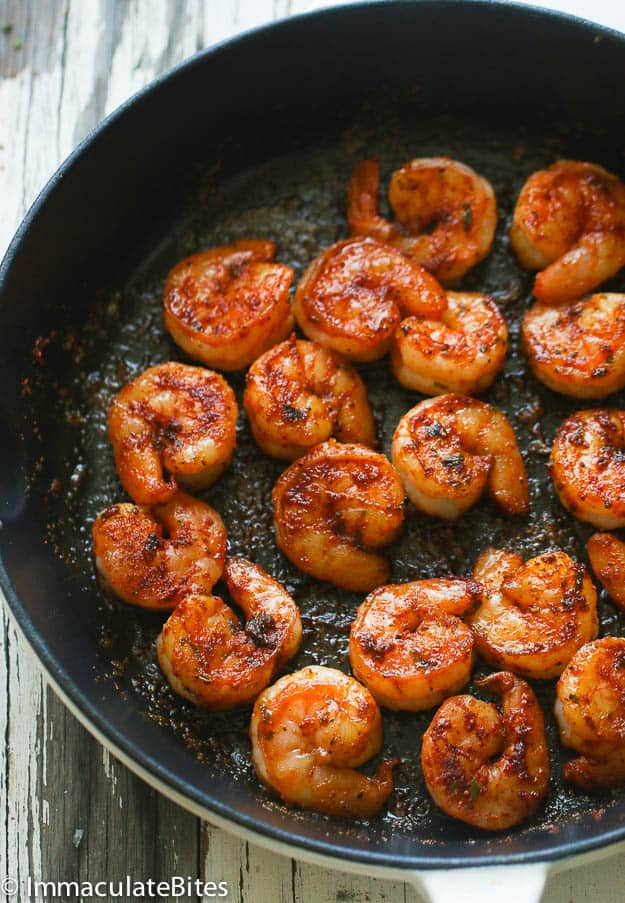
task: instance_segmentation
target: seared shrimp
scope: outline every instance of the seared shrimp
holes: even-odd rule
[[[437,318],[447,305],[444,290],[429,273],[396,250],[371,239],[345,239],[333,244],[311,263],[297,286],[294,303],[294,312],[298,325],[309,338],[351,360],[363,362],[374,361],[384,356],[390,349],[394,333],[403,316],[416,315]]]
[[[164,290],[164,324],[174,340],[189,356],[217,369],[229,371],[243,369],[273,345],[285,339],[294,327],[288,291],[293,279],[293,271],[287,266],[273,262],[276,247],[272,241],[248,240],[217,247],[181,260],[169,273]]]
[[[292,460],[334,435],[340,441],[361,443],[368,446],[374,445],[376,440],[375,425],[365,386],[357,372],[326,349],[313,342],[297,340],[293,334],[290,339],[272,348],[254,362],[247,375],[244,403],[254,437],[264,453],[279,459]]]
[[[542,711],[532,690],[527,683],[508,672],[498,672],[476,682],[479,686],[501,697],[501,715],[495,706],[469,695],[456,696],[446,700],[438,710],[423,737],[421,760],[426,785],[434,801],[447,815],[486,830],[505,830],[521,822],[533,814],[548,791],[550,766]]]
[[[507,669],[527,678],[546,679],[558,676],[580,646],[597,636],[598,624],[596,605],[597,593],[586,569],[563,551],[546,552],[524,562],[520,555],[492,548],[481,554],[475,565],[474,576],[482,588],[482,602],[476,613],[468,618],[476,637],[476,646],[483,659],[492,666]]]
[[[382,761],[371,778],[355,770],[381,751],[382,743],[382,725],[380,711],[371,694],[354,679],[334,669],[312,665],[284,677],[260,695],[255,704],[250,727],[253,761],[259,780],[279,794],[285,803],[331,815],[364,818],[375,815],[383,805],[393,789],[392,769],[396,761]]]
[[[471,581],[460,579],[432,579],[382,587],[369,595],[359,608],[351,628],[350,643],[350,661],[355,677],[366,685],[378,702],[389,709],[418,711],[431,708],[469,682],[473,660],[473,633],[460,618],[474,610],[478,600],[478,586]]]
[[[226,562],[223,576],[232,600],[243,612],[246,618],[246,625],[242,629],[236,614],[220,598],[213,595],[190,594],[181,601],[164,625],[156,643],[159,664],[173,689],[180,695],[200,706],[212,710],[221,710],[248,704],[254,700],[299,648],[302,635],[300,613],[294,601],[281,585],[257,565],[242,558],[228,558]]]
[[[606,637],[584,645],[571,661],[558,682],[554,712],[559,725],[561,742],[581,755],[565,764],[563,774],[566,780],[586,790],[594,790],[621,785],[625,782],[625,638]]]
[[[416,507],[427,514],[449,520],[455,520],[476,503],[485,489],[503,511],[511,515],[527,514],[529,506],[528,482],[524,464],[510,423],[501,411],[479,400],[456,394],[448,394],[421,402],[409,411],[400,421],[394,433],[392,445],[392,461],[399,472],[409,497]]]
[[[615,275],[625,264],[625,185],[617,177],[598,165],[577,161],[561,160],[529,177],[522,189],[515,209],[510,236],[512,244],[521,265],[528,269],[541,270],[535,279],[534,294],[541,301],[556,303],[578,299]]]
[[[525,315],[522,328],[524,350],[534,375],[551,389],[566,395],[581,398],[602,398],[625,387],[625,294],[603,293],[579,300],[556,306],[541,302],[534,304]]]
[[[146,505],[163,503],[174,496],[180,486],[193,491],[208,487],[221,475],[231,460],[235,447],[238,410],[233,390],[220,375],[206,369],[169,362],[148,369],[121,390],[112,400],[109,411],[108,428],[118,474],[124,488],[135,502]]]
[[[97,516],[93,529],[93,546],[96,568],[104,586],[125,602],[149,609],[172,609],[190,593],[209,593],[222,574],[226,548],[226,530],[218,513],[204,502],[180,492],[165,504],[144,508],[128,503],[111,505]]]
[[[555,439],[550,458],[551,472],[555,487],[561,502],[576,518],[607,530],[625,526],[625,411],[614,409],[598,409],[577,412],[566,419],[559,429]]]
[[[595,533],[588,539],[587,550],[593,572],[616,605],[625,613],[625,543],[610,533]]]
[[[393,372],[398,381],[405,387],[427,395],[439,395],[446,392],[469,394],[480,393],[488,388],[504,365],[507,349],[508,330],[504,319],[495,303],[487,296],[477,293],[460,293],[450,292],[446,294],[447,306],[438,319],[412,316],[405,319],[396,330],[392,349],[391,362]]]
[[[387,559],[376,550],[390,543],[399,535],[402,526],[404,494],[400,478],[392,465],[383,455],[357,444],[341,444],[331,439],[297,460],[280,477],[273,490],[274,520],[277,544],[290,561],[306,573],[349,590],[367,592],[384,583],[388,576],[389,566]]]
[[[392,174],[389,189],[389,201],[397,221],[396,225],[388,222],[377,213],[380,182],[379,164],[377,160],[365,160],[356,165],[348,187],[348,223],[352,235],[368,235],[390,244],[433,273],[445,285],[454,283],[489,254],[493,242],[497,219],[495,195],[489,182],[464,164],[445,157],[414,159]]]

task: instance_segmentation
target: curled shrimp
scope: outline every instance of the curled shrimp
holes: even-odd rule
[[[271,681],[275,675],[297,651],[301,643],[302,629],[299,609],[285,589],[259,566],[242,558],[227,558],[223,576],[232,601],[244,612],[246,623],[243,629],[234,611],[218,597],[211,595],[190,594],[181,601],[167,620],[157,640],[158,661],[172,688],[180,695],[200,706],[212,710],[221,710],[250,704]]]
[[[400,474],[409,498],[417,508],[427,514],[449,520],[455,520],[476,503],[485,490],[503,511],[511,515],[527,514],[529,506],[528,482],[524,464],[510,423],[501,411],[476,399],[456,394],[448,394],[420,402],[399,421],[392,440],[392,461]]]
[[[377,814],[393,789],[392,769],[396,761],[382,761],[371,778],[355,770],[381,751],[382,743],[382,722],[379,708],[370,693],[354,679],[334,669],[312,665],[282,678],[260,695],[255,704],[250,727],[253,762],[259,779],[279,794],[285,803],[331,815],[364,818]]]
[[[445,285],[453,284],[489,254],[493,242],[497,219],[495,195],[489,182],[466,165],[446,157],[414,159],[393,173],[389,187],[389,201],[397,222],[392,224],[378,214],[378,199],[380,184],[379,164],[377,160],[364,160],[356,165],[348,187],[348,221],[351,235],[368,235],[388,243],[431,272]]]
[[[576,518],[607,530],[625,526],[625,411],[614,409],[597,409],[577,412],[565,420],[559,429],[554,442],[550,459],[551,474],[560,501]]]
[[[562,160],[530,176],[521,190],[514,213],[510,236],[512,244],[521,265],[528,269],[540,270],[534,283],[534,295],[543,302],[556,303],[578,299],[615,275],[625,264],[625,185],[614,175],[598,165],[579,161]]]
[[[174,340],[189,356],[217,369],[229,371],[242,369],[273,345],[285,339],[294,327],[288,292],[293,279],[293,271],[287,266],[274,262],[275,243],[264,240],[247,240],[217,247],[181,260],[169,273],[164,290],[164,325]]]
[[[589,791],[622,785],[625,780],[625,638],[605,637],[586,644],[577,652],[559,679],[554,710],[563,745],[576,751],[580,755],[564,764],[563,775],[565,780]]]
[[[275,458],[292,460],[334,435],[340,441],[361,443],[368,446],[376,444],[375,425],[364,382],[353,368],[344,363],[330,351],[313,342],[297,340],[293,334],[290,339],[272,348],[254,362],[247,375],[244,404],[255,440],[265,453]]]
[[[336,242],[311,263],[297,286],[293,309],[298,325],[309,338],[351,360],[363,362],[374,361],[384,356],[390,349],[395,331],[403,316],[412,314],[437,318],[446,307],[445,292],[429,273],[396,250],[370,238],[357,238]]]
[[[468,618],[475,634],[477,650],[489,665],[510,670],[524,677],[542,679],[557,678],[579,647],[598,636],[597,593],[587,570],[563,551],[545,552],[525,562],[519,555],[491,548],[481,554],[475,565],[474,576],[482,588],[482,601],[476,612]]]
[[[174,496],[180,486],[193,491],[208,487],[220,476],[229,464],[235,449],[238,408],[233,391],[220,375],[211,371],[174,362],[169,362],[149,368],[127,385],[113,398],[109,409],[108,428],[118,474],[124,488],[135,502],[147,505],[163,503]]]
[[[625,543],[611,533],[595,533],[588,539],[587,550],[593,572],[616,605],[625,613]]]
[[[566,302],[556,306],[541,302],[535,303],[525,314],[522,329],[524,351],[534,375],[553,391],[579,398],[602,398],[625,387],[625,294],[601,293],[578,301]]]
[[[507,349],[508,332],[506,323],[497,306],[489,297],[478,293],[448,292],[446,296],[447,306],[438,319],[427,317],[411,316],[405,319],[396,330],[392,347],[391,366],[396,379],[405,387],[427,395],[438,395],[448,392],[472,394],[484,391],[490,386],[504,365]]]
[[[306,573],[349,590],[368,592],[386,581],[389,571],[388,561],[377,550],[393,541],[399,534],[402,528],[404,493],[400,478],[390,462],[381,454],[356,444],[342,444],[330,439],[298,459],[281,475],[273,490],[274,521],[277,544],[290,561]]]
[[[478,599],[478,586],[471,581],[460,579],[433,579],[381,587],[369,595],[359,608],[351,628],[350,643],[350,660],[354,676],[367,686],[379,704],[394,710],[418,711],[431,708],[463,687],[470,680],[474,643],[472,631],[460,618],[475,609]]]
[[[441,705],[424,735],[421,754],[422,768],[427,788],[434,801],[447,815],[486,830],[505,830],[525,820],[534,813],[548,790],[550,766],[542,711],[530,686],[509,672],[498,672],[476,681],[477,685],[501,698],[501,714],[494,705],[468,695],[456,696],[448,699]]]
[[[226,530],[218,513],[204,502],[180,492],[165,504],[142,508],[130,503],[113,504],[99,513],[93,528],[93,547],[97,572],[104,586],[125,602],[149,609],[172,609],[190,593],[209,593],[222,574],[226,548]]]

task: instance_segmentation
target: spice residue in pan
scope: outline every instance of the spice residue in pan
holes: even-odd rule
[[[125,281],[96,299],[85,299],[88,318],[67,332],[43,337],[35,346],[32,373],[24,381],[24,407],[29,428],[39,430],[46,456],[45,485],[40,462],[33,462],[31,491],[46,494],[49,539],[68,567],[69,580],[82,591],[88,628],[96,631],[108,666],[101,675],[133,699],[134,706],[175,736],[206,765],[207,781],[216,776],[247,783],[250,792],[272,806],[279,806],[258,784],[251,765],[247,732],[250,710],[224,715],[205,715],[174,695],[157,668],[153,643],[164,617],[129,608],[103,596],[96,584],[91,557],[91,527],[99,509],[122,498],[105,429],[110,396],[147,366],[171,359],[185,360],[163,330],[161,319],[162,289],[167,271],[179,258],[205,248],[244,237],[269,238],[278,244],[276,259],[295,268],[297,280],[310,260],[324,247],[347,234],[344,210],[347,179],[355,161],[371,154],[380,157],[384,179],[392,169],[415,156],[448,155],[468,163],[491,181],[497,194],[499,222],[494,249],[488,259],[463,280],[463,288],[491,293],[507,317],[512,347],[504,371],[484,398],[506,411],[515,429],[530,476],[532,510],[529,519],[506,520],[485,500],[454,525],[424,518],[408,505],[404,535],[390,550],[393,581],[469,573],[476,557],[486,545],[508,546],[527,557],[557,546],[585,561],[585,540],[591,531],[571,518],[558,503],[546,467],[551,442],[559,422],[584,403],[554,395],[531,377],[519,349],[519,322],[529,302],[532,277],[518,268],[506,235],[516,196],[527,174],[577,150],[565,133],[551,139],[452,118],[403,118],[398,114],[371,110],[332,143],[265,162],[222,181],[210,174],[184,216],[163,233]],[[241,413],[235,459],[225,476],[203,496],[221,513],[228,530],[230,553],[252,558],[283,583],[301,606],[304,626],[303,648],[288,670],[314,663],[348,669],[349,626],[361,597],[314,581],[292,567],[274,546],[270,492],[284,466],[259,452]],[[389,809],[367,825],[340,824],[343,834],[383,837],[390,833],[417,833],[434,844],[449,836],[473,838],[477,833],[444,817],[431,805],[419,769],[420,738],[432,715],[384,713],[385,755],[402,757]],[[609,806],[619,793],[590,798],[563,785],[560,774],[566,754],[560,747],[552,712],[555,681],[534,684],[544,709],[553,764],[551,790],[545,806],[522,831],[554,828],[590,809]],[[421,398],[399,387],[390,374],[387,360],[360,368],[369,390],[385,454],[398,419]],[[625,633],[621,617],[602,593],[600,604],[601,634]],[[241,401],[243,375],[227,376]],[[625,406],[625,397],[613,396],[607,404]],[[294,813],[294,819],[320,819],[312,813]]]

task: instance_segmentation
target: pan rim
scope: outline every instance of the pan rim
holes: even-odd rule
[[[162,785],[177,799],[187,800],[195,811],[210,813],[259,837],[287,846],[296,857],[299,850],[339,862],[344,861],[405,873],[422,869],[461,868],[530,863],[546,863],[611,846],[625,839],[625,825],[582,839],[565,841],[550,848],[516,852],[485,854],[477,857],[422,854],[404,855],[359,849],[344,841],[344,845],[298,834],[296,824],[292,833],[281,827],[262,822],[211,796],[209,790],[187,782],[126,736],[79,688],[36,628],[25,605],[20,599],[0,549],[0,584],[13,622],[39,662],[52,686],[88,730],[123,760],[133,762],[147,783]],[[327,19],[329,28],[333,19],[373,10],[425,6],[502,11],[511,10],[525,16],[559,21],[566,25],[614,39],[625,47],[625,35],[613,29],[570,14],[519,3],[496,0],[471,0],[470,4],[457,0],[369,0],[308,12],[252,28],[198,52],[159,76],[135,93],[94,127],[52,175],[34,200],[11,241],[0,265],[0,299],[15,256],[27,234],[52,195],[88,149],[100,140],[102,135],[128,116],[147,98],[212,57],[272,32],[276,33],[292,24],[312,19]]]

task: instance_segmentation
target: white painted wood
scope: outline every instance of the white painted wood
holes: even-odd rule
[[[65,879],[115,877],[120,874],[92,874],[89,870],[108,862],[110,869],[128,867],[138,879],[184,873],[201,875],[205,880],[228,880],[231,900],[241,903],[327,903],[331,901],[407,903],[419,899],[411,885],[333,872],[261,849],[210,825],[198,826],[196,820],[151,791],[91,740],[45,686],[34,658],[3,616],[0,635],[0,729],[6,741],[0,750],[0,838],[0,876]],[[102,117],[159,73],[201,48],[272,19],[331,4],[317,0],[21,0],[0,0],[0,26],[13,25],[10,34],[0,33],[0,243],[2,252],[33,199],[60,162]],[[625,877],[625,855],[576,870],[560,873],[549,880],[543,900],[547,903],[621,902]],[[553,0],[545,4],[625,29],[625,6],[612,0]],[[98,824],[89,822],[89,807],[98,798]]]

